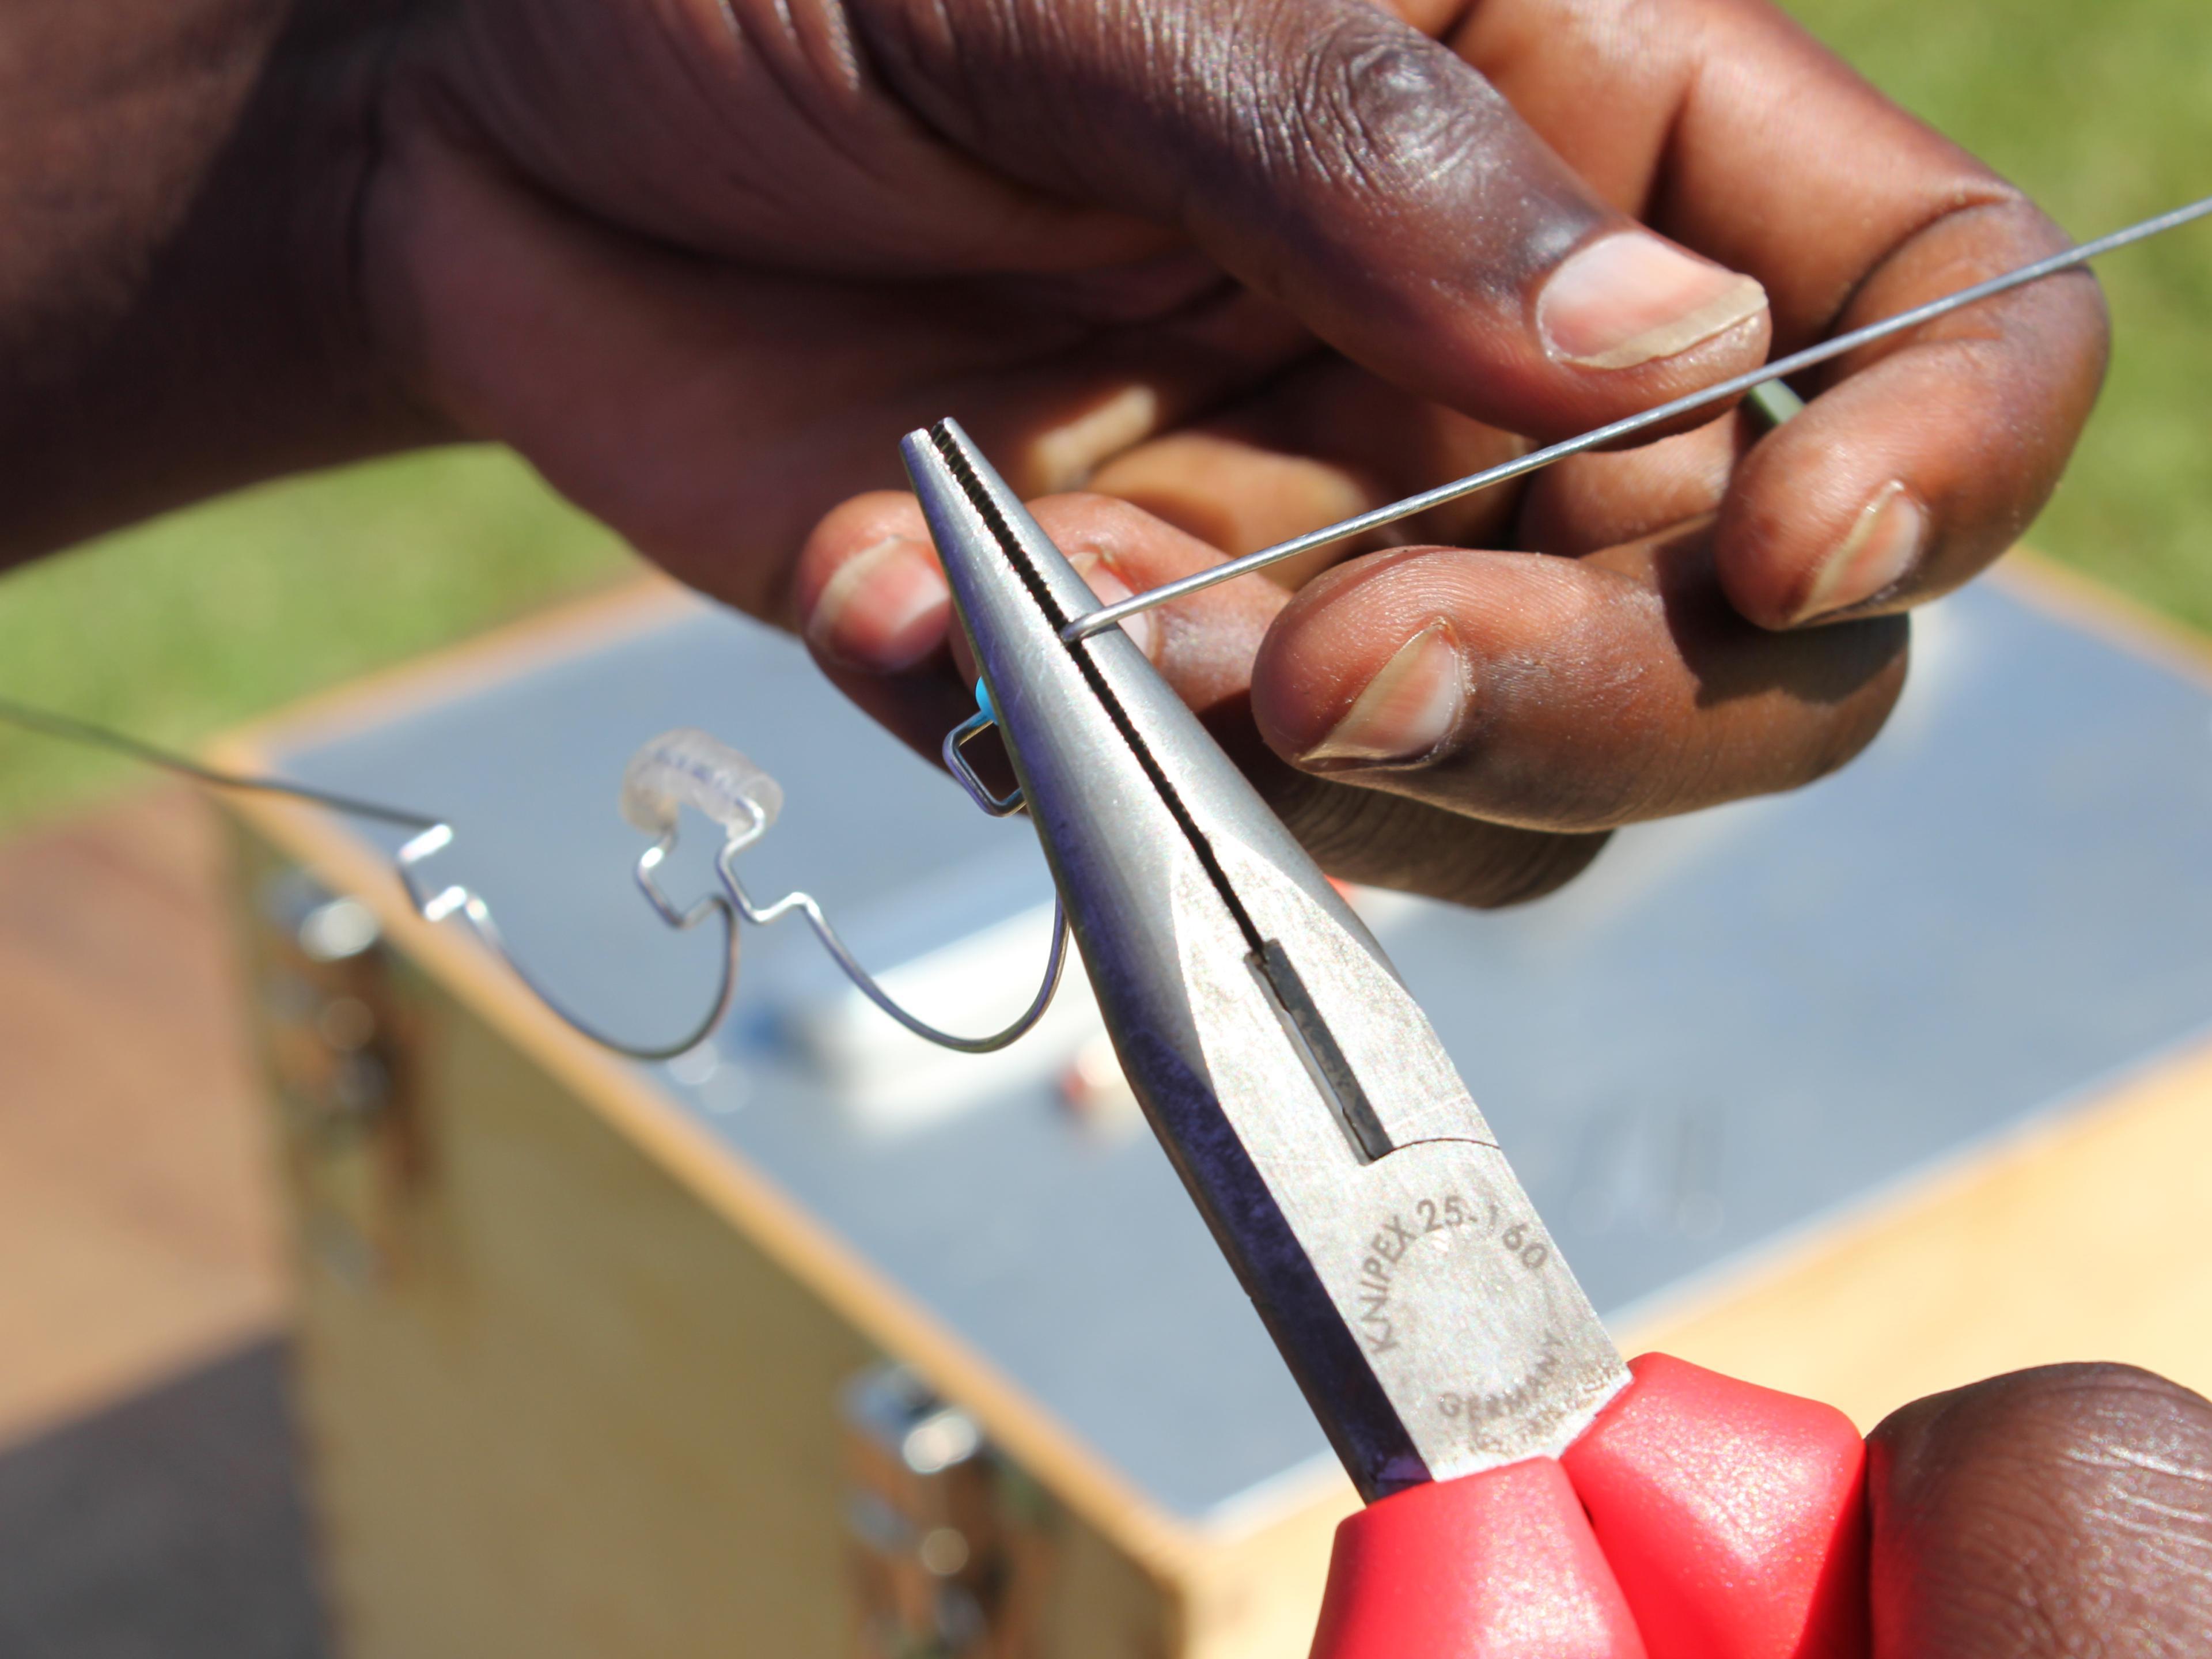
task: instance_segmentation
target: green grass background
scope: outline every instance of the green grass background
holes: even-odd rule
[[[0,579],[0,691],[180,745],[325,685],[443,643],[621,573],[629,559],[611,536],[556,502],[512,457],[477,451],[417,456],[263,489],[191,510]],[[1790,0],[1803,21],[1891,94],[2029,189],[2077,236],[2087,236],[2212,189],[2212,6],[2204,0]],[[2039,546],[2185,621],[2212,626],[2212,239],[2207,225],[2109,260],[2101,267],[2117,323],[2117,356],[2104,402],[2057,500],[2032,535]],[[58,811],[132,775],[111,759],[0,727],[0,826]]]
[[[2212,6],[2204,0],[1790,0],[1790,9],[1883,89],[2026,188],[2079,240],[2212,192]],[[2029,538],[2035,545],[2197,627],[2212,629],[2212,233],[2203,223],[2100,262],[2115,327],[2115,354],[2103,398],[2058,495]]]
[[[427,453],[260,488],[161,520],[0,577],[0,694],[106,725],[155,743],[185,747],[296,697],[457,639],[558,597],[617,577],[632,559],[608,532],[552,496],[524,464],[502,451],[472,448]],[[21,826],[144,775],[132,763],[0,725],[0,828]]]

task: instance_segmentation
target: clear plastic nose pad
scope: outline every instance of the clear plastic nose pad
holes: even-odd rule
[[[626,768],[618,803],[625,822],[656,840],[639,858],[635,879],[656,910],[671,927],[688,927],[717,909],[733,919],[726,977],[717,1000],[716,1022],[733,991],[738,953],[734,918],[765,927],[794,911],[804,915],[818,940],[854,985],[885,1015],[926,1040],[960,1052],[983,1053],[1006,1046],[1031,1028],[1047,1010],[1065,964],[1066,937],[1064,916],[1056,915],[1052,944],[1041,987],[1027,1012],[1002,1030],[979,1037],[957,1036],[922,1022],[895,1001],[851,953],[812,896],[799,890],[763,905],[753,901],[736,868],[736,856],[766,833],[783,809],[784,794],[775,779],[738,751],[702,731],[683,727],[663,734],[641,747]],[[703,899],[689,911],[680,911],[657,883],[656,872],[675,847],[686,806],[721,827],[726,837],[714,864],[725,893]],[[1006,802],[992,796],[962,762],[953,770],[994,816],[1006,816],[1021,806],[1018,792]],[[985,712],[977,732],[993,723]]]
[[[782,810],[785,794],[775,779],[740,752],[700,730],[681,727],[653,739],[637,751],[624,771],[619,805],[624,820],[644,833],[664,836],[677,830],[681,808],[688,805],[725,829],[733,841],[747,845],[770,828]]]

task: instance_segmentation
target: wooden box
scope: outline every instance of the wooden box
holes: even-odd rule
[[[299,1251],[298,1389],[334,1603],[354,1659],[940,1654],[1012,1659],[1295,1659],[1310,1635],[1332,1528],[1352,1501],[1310,1418],[1151,1138],[1116,1102],[1079,987],[1051,1030],[989,1062],[909,1048],[856,1015],[797,923],[747,936],[742,993],[710,1048],[666,1065],[633,1065],[579,1037],[465,933],[414,916],[391,873],[397,832],[270,798],[240,798],[241,890]],[[2046,1359],[2121,1358],[2212,1385],[2212,695],[2191,656],[2065,581],[2014,570],[1928,613],[1905,705],[1866,760],[1809,791],[1626,833],[1575,889],[1492,917],[1376,896],[1370,915],[1620,1340],[1840,1403],[1864,1425],[1917,1394]],[[842,705],[787,639],[656,586],[542,622],[240,737],[220,757],[451,817],[457,841],[430,868],[484,894],[531,971],[589,1018],[643,1039],[679,1031],[712,991],[714,941],[663,930],[630,885],[641,841],[613,810],[626,757],[665,727],[702,726],[756,757],[788,792],[785,818],[742,866],[757,895],[811,887],[861,951],[980,1026],[988,1001],[1025,999],[1045,877],[1025,828],[983,820],[956,789]],[[704,826],[693,825],[671,887],[704,890]]]

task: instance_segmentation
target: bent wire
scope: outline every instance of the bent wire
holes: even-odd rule
[[[977,1038],[942,1031],[901,1006],[856,959],[811,894],[796,890],[763,906],[753,901],[734,868],[735,856],[764,834],[781,808],[782,794],[775,781],[740,754],[702,732],[678,730],[655,739],[638,752],[625,775],[621,810],[628,822],[656,837],[635,865],[634,878],[655,913],[672,931],[687,932],[713,916],[721,921],[724,936],[718,981],[708,1012],[673,1042],[637,1043],[613,1036],[574,1011],[527,969],[508,945],[487,899],[466,884],[428,881],[423,866],[457,839],[451,823],[434,815],[328,791],[276,776],[228,771],[71,716],[0,697],[0,720],[57,739],[106,750],[216,789],[276,795],[324,807],[337,814],[415,831],[393,856],[395,873],[415,910],[433,925],[457,917],[555,1015],[592,1042],[635,1060],[672,1060],[703,1042],[726,1016],[736,993],[739,963],[739,921],[763,927],[798,910],[842,971],[874,1006],[917,1036],[958,1052],[981,1054],[1008,1046],[1032,1028],[1048,1007],[1065,967],[1067,932],[1064,914],[1055,905],[1052,941],[1041,987],[1025,1012],[1002,1030]],[[659,885],[655,874],[677,844],[680,806],[690,806],[724,826],[726,839],[714,862],[723,890],[681,908]]]

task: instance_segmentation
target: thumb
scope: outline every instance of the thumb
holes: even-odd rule
[[[2173,1382],[2126,1366],[2081,1364],[2027,1370],[1922,1400],[1895,1412],[1869,1437],[1873,1617],[1876,1659],[2062,1659],[2073,1655],[2201,1656],[2212,1611],[2212,1403]]]
[[[1288,305],[1322,339],[1404,388],[1532,436],[1561,436],[1750,368],[1764,356],[1770,325],[1760,284],[1687,252],[1599,201],[1481,75],[1443,45],[1362,0],[854,0],[873,66],[928,123],[991,166],[1052,191],[1176,224],[1240,280]]]

